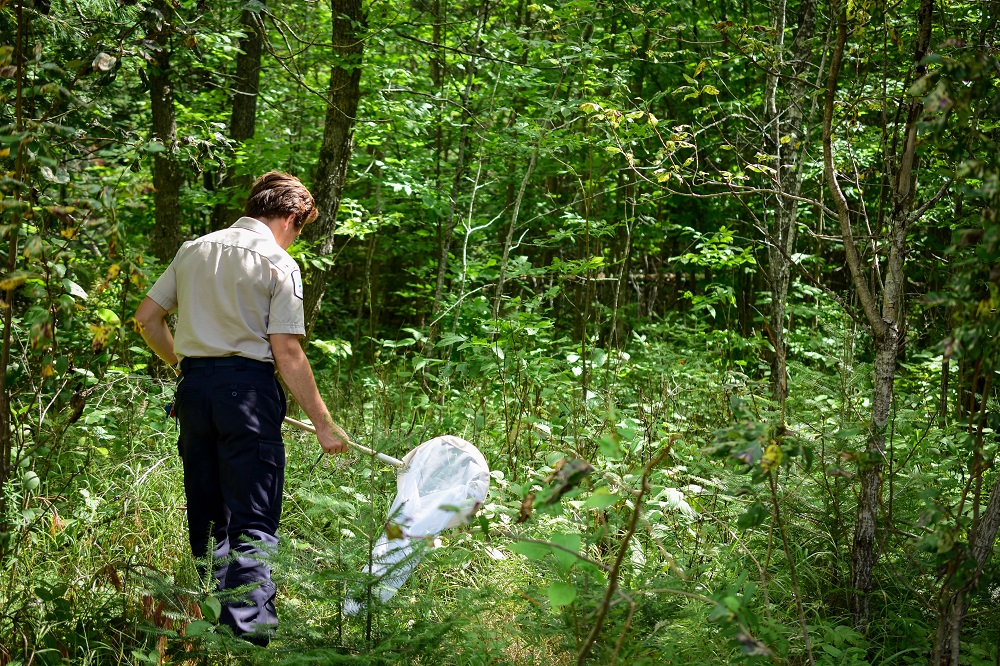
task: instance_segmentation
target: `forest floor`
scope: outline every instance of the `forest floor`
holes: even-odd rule
[[[231,637],[214,622],[216,602],[209,586],[199,580],[187,544],[176,424],[163,413],[173,385],[122,373],[96,392],[77,428],[50,464],[63,466],[62,482],[16,498],[22,507],[17,546],[0,599],[4,606],[0,663],[256,663],[575,664],[603,605],[608,616],[589,653],[589,663],[714,665],[734,661],[797,663],[831,664],[906,663],[924,653],[934,617],[913,612],[905,625],[884,624],[877,644],[849,628],[844,579],[849,569],[844,533],[851,504],[845,478],[828,472],[863,420],[866,368],[832,338],[812,342],[813,363],[791,367],[797,393],[809,396],[796,406],[789,426],[810,443],[811,464],[785,462],[776,490],[788,538],[772,527],[769,487],[709,455],[721,440],[752,436],[735,430],[731,399],[737,396],[764,429],[769,418],[766,382],[749,377],[758,371],[704,334],[677,327],[655,340],[636,337],[622,352],[590,351],[588,368],[562,340],[541,346],[472,342],[446,360],[413,345],[362,369],[332,357],[317,359],[317,375],[336,416],[356,439],[396,457],[432,436],[447,433],[467,438],[483,450],[493,471],[490,496],[471,525],[443,533],[397,596],[348,619],[341,612],[344,594],[367,586],[363,569],[395,493],[393,468],[356,453],[318,459],[313,436],[289,430],[281,547],[272,555],[282,627],[269,649],[257,649]],[[668,446],[666,461],[649,474],[632,535],[629,531],[646,464]],[[580,458],[594,466],[588,475],[569,480],[559,475],[558,465]],[[605,600],[609,577],[617,561],[619,592]],[[810,645],[803,640],[796,600],[808,619]],[[934,362],[917,360],[913,378]],[[790,556],[799,576],[791,578]]]

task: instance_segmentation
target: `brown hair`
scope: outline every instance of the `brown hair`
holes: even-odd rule
[[[318,215],[314,199],[298,178],[280,171],[271,171],[261,176],[254,182],[245,207],[245,214],[250,217],[262,219],[295,215],[294,226],[299,228],[315,220]]]

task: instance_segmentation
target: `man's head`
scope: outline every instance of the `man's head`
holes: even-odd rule
[[[266,221],[294,216],[292,224],[297,232],[306,224],[315,220],[318,214],[313,197],[296,177],[280,171],[271,171],[261,176],[254,182],[246,204],[245,212],[247,216]]]

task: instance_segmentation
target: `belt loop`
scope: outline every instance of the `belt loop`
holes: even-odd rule
[[[241,372],[245,370],[246,366],[246,358],[241,356],[236,356],[236,371]]]

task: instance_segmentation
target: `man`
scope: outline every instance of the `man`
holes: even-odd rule
[[[286,457],[280,429],[286,410],[285,394],[274,376],[275,366],[293,396],[316,426],[319,443],[326,453],[346,452],[348,437],[333,421],[317,389],[311,368],[298,340],[305,335],[301,274],[296,263],[286,252],[304,226],[318,216],[313,197],[297,178],[274,170],[256,179],[246,205],[246,214],[231,227],[183,244],[170,265],[142,301],[135,315],[143,339],[159,357],[182,372],[174,403],[181,430],[178,445],[183,462],[190,546],[195,558],[207,559],[210,540],[215,542],[216,576],[220,590],[249,589],[248,593],[223,595],[222,622],[251,643],[266,645],[278,622],[274,604],[275,588],[263,548],[276,546]],[[177,309],[176,337],[172,336],[165,317]]]

